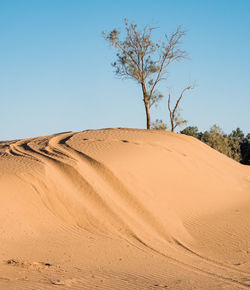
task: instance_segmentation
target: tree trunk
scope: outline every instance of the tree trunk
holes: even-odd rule
[[[150,113],[148,101],[147,103],[145,100],[144,98],[144,102],[146,114],[147,128],[148,129],[150,129],[151,126]]]
[[[175,121],[171,120],[171,132],[174,132],[174,122]]]
[[[143,99],[145,107],[146,115],[146,121],[147,121],[146,123],[147,129],[150,129],[151,125],[150,114],[149,103],[148,96],[145,84],[142,80],[141,86],[142,84]]]
[[[175,130],[174,125],[174,115],[171,111],[170,113],[171,127],[171,132],[174,132],[174,128]]]

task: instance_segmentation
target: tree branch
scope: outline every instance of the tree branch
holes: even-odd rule
[[[190,89],[193,87],[189,86],[185,88],[184,87],[183,91],[182,91],[180,96],[177,101],[173,111],[173,113],[174,115],[176,111],[180,101],[182,98],[185,91]]]

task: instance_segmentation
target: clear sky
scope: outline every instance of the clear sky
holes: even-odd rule
[[[0,0],[0,140],[40,136],[65,131],[78,131],[88,129],[115,127],[126,127],[145,128],[145,115],[140,88],[132,80],[123,81],[115,77],[110,63],[115,60],[115,53],[102,38],[101,31],[109,31],[115,27],[123,29],[123,18],[131,19],[140,26],[151,24],[160,28],[154,31],[156,39],[174,30],[180,24],[188,32],[183,41],[183,48],[188,52],[190,59],[170,67],[168,80],[162,86],[162,93],[166,95],[168,88],[177,96],[182,87],[195,80],[196,88],[185,95],[182,104],[182,116],[189,121],[188,125],[192,126],[197,125],[202,132],[216,123],[227,133],[239,126],[247,134],[250,130],[250,0],[188,0],[141,0],[126,1],[98,0]],[[166,99],[152,113],[152,119],[159,118],[169,122]]]

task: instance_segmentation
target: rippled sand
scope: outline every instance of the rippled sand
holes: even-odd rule
[[[84,131],[79,133],[69,132],[22,140],[0,142],[0,289],[58,289],[112,289],[248,289],[250,285],[250,167],[242,165],[217,152],[201,142],[188,136],[165,132],[130,129],[104,129]]]

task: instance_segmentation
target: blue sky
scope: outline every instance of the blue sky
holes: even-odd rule
[[[159,27],[154,33],[155,39],[160,38],[166,33],[174,31],[177,25],[182,25],[187,32],[183,42],[183,48],[188,52],[190,59],[169,67],[169,78],[161,86],[162,93],[167,94],[169,87],[176,98],[182,88],[191,82],[196,82],[196,88],[185,95],[182,104],[182,116],[189,121],[188,125],[197,125],[202,132],[216,123],[227,133],[239,126],[246,133],[250,132],[250,1],[246,0],[195,1],[141,0],[130,1],[90,0],[0,0],[0,35],[1,39],[0,62],[0,140],[13,139],[45,135],[65,131],[74,131],[110,127],[126,127],[145,128],[145,115],[140,88],[132,80],[123,81],[115,77],[110,63],[115,60],[115,53],[102,38],[101,31],[109,31],[115,27],[122,29],[124,17],[142,26],[149,24]],[[152,119],[162,119],[169,124],[166,98],[157,109],[152,109]]]

